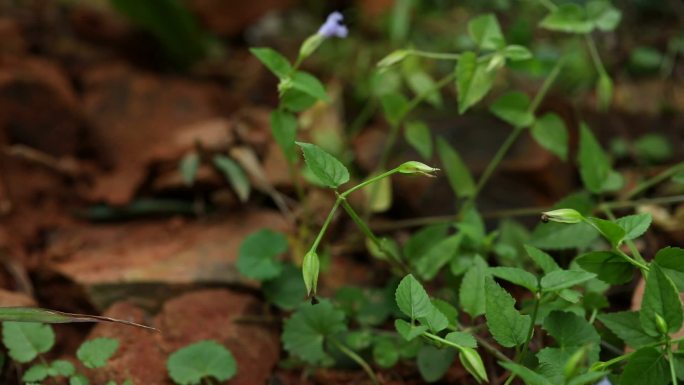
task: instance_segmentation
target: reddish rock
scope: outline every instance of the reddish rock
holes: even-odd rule
[[[102,163],[108,170],[96,177],[91,198],[115,204],[124,204],[129,202],[148,174],[148,168],[153,164],[166,161],[177,161],[199,141],[207,148],[219,148],[231,142],[230,125],[221,117],[231,111],[226,109],[226,100],[220,89],[210,84],[192,82],[176,77],[166,77],[137,72],[122,66],[109,66],[93,70],[85,75],[85,95],[84,108],[92,126],[96,149]]]
[[[172,384],[166,373],[166,360],[170,354],[182,347],[195,342],[208,339],[214,340],[230,349],[237,362],[237,375],[228,382],[232,385],[258,385],[266,383],[280,356],[280,346],[277,332],[261,323],[240,322],[240,318],[259,317],[263,305],[251,296],[218,289],[192,292],[167,301],[154,321],[154,326],[159,329],[160,333],[113,324],[100,324],[91,333],[90,338],[101,337],[117,338],[120,342],[120,348],[107,366],[88,373],[95,383],[104,383],[110,380],[122,381],[129,378],[136,384],[157,385],[168,385]],[[148,322],[143,311],[128,303],[122,302],[112,306],[104,315],[145,323]]]
[[[34,299],[24,294],[17,292],[7,291],[9,290],[0,289],[0,307],[15,307],[19,306],[28,307],[36,306],[36,303]]]

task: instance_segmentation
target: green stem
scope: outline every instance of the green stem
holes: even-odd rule
[[[338,195],[343,199],[352,193],[377,181],[398,172],[397,168],[390,170],[370,178]]]
[[[678,385],[677,375],[676,374],[673,354],[671,346],[671,341],[668,336],[668,342],[666,348],[667,348],[669,365],[672,383],[672,385]]]
[[[672,176],[680,172],[684,172],[684,162],[682,162],[672,166],[651,178],[648,179],[640,183],[627,193],[624,200],[629,200],[639,195],[645,191],[658,184],[668,179]]]
[[[458,60],[462,54],[453,53],[433,52],[418,50],[412,50],[407,51],[410,55],[441,60]]]
[[[371,380],[374,385],[379,385],[379,382],[375,374],[370,366],[363,358],[353,351],[334,339],[330,339],[331,343],[344,354],[358,364],[366,373]]]
[[[604,66],[599,54],[594,40],[591,34],[588,33],[583,36],[585,36],[585,40],[589,49],[592,60],[597,70],[601,76],[609,76]]]
[[[330,211],[321,228],[313,244],[312,243],[311,251],[316,251],[317,248],[331,221],[334,215],[342,200],[338,197]]]
[[[643,257],[638,250],[638,249],[633,241],[628,239],[629,240],[625,240],[625,244],[627,245],[635,259],[643,264],[647,263]],[[602,205],[599,205],[600,208],[606,215],[611,221],[616,221],[616,217],[610,208]]]
[[[527,335],[521,352],[517,357],[515,361],[518,363],[524,358],[529,350],[529,346],[534,330],[536,319],[540,304],[541,300],[541,295],[538,291],[535,294],[535,301],[533,311],[531,317],[530,327],[528,329]],[[503,385],[508,385],[518,376],[514,373],[510,373],[509,377],[507,379]]]

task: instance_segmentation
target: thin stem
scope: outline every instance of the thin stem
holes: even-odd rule
[[[658,184],[668,179],[672,176],[680,172],[684,172],[684,162],[681,162],[666,169],[653,177],[646,180],[640,183],[636,186],[630,191],[626,194],[625,199],[629,200],[639,195],[645,191]]]
[[[341,199],[338,197],[330,211],[321,228],[311,248],[312,252],[316,250],[332,219],[335,213],[341,202]]]
[[[638,249],[633,241],[628,238],[625,242],[626,246],[627,245],[635,259],[640,262],[645,264],[646,262],[645,260],[638,250]],[[600,208],[611,221],[615,221],[616,217],[610,208],[600,205]]]
[[[588,33],[583,36],[585,36],[585,40],[589,49],[592,60],[597,70],[601,76],[608,76],[607,72],[604,66],[599,54],[594,40],[591,34]]]
[[[411,55],[422,57],[435,59],[442,60],[458,60],[462,54],[453,53],[433,52],[418,50],[410,50],[407,52]]]
[[[363,358],[353,351],[334,339],[330,339],[331,343],[343,353],[359,365],[364,370],[371,380],[374,385],[379,385],[379,382],[375,374],[370,366]]]
[[[676,374],[673,354],[671,346],[671,341],[668,336],[668,342],[666,348],[667,348],[669,365],[672,383],[672,385],[678,385],[677,375]]]
[[[338,195],[344,199],[350,194],[379,180],[389,176],[399,171],[397,168],[390,170],[383,173],[370,178]]]
[[[541,296],[539,292],[535,292],[535,301],[533,311],[531,317],[530,327],[528,329],[527,335],[521,352],[517,356],[516,363],[520,363],[521,360],[523,360],[529,350],[529,346],[534,330],[536,319],[540,304],[541,300]],[[504,385],[508,385],[515,379],[517,375],[515,373],[511,373],[504,384]]]

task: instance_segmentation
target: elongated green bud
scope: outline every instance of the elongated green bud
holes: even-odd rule
[[[403,49],[399,50],[395,50],[386,56],[377,63],[377,66],[383,68],[389,67],[402,61],[409,55],[410,51]]]
[[[656,325],[659,331],[664,335],[668,335],[668,328],[669,330],[667,323],[663,317],[656,313],[655,312],[655,317]]]
[[[478,383],[480,383],[483,381],[488,382],[488,378],[484,366],[483,362],[478,352],[471,348],[466,347],[462,347],[459,352],[459,359],[464,368],[475,378]]]
[[[400,165],[397,169],[398,172],[406,174],[415,174],[417,173],[425,175],[425,176],[434,177],[434,173],[440,169],[431,167],[423,163],[416,161],[409,161]]]
[[[581,363],[586,357],[586,348],[582,347],[575,352],[568,360],[564,368],[564,372],[565,378],[571,378],[575,374]]]
[[[553,222],[566,223],[570,224],[577,223],[584,221],[586,219],[579,212],[573,209],[569,209],[560,209],[544,212],[542,214],[542,218],[541,218],[543,222]]]
[[[315,251],[311,250],[304,257],[302,265],[302,273],[308,296],[309,295],[315,295],[316,291],[320,265],[319,258]]]

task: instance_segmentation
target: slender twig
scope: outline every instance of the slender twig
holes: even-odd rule
[[[598,52],[595,42],[591,34],[588,33],[583,36],[585,36],[585,40],[589,49],[592,60],[597,70],[601,76],[608,76],[608,74]]]
[[[625,195],[624,199],[627,200],[631,199],[637,196],[656,185],[668,179],[676,174],[680,172],[684,172],[684,162],[682,162],[672,166],[667,169],[648,179],[640,183],[631,190]]]
[[[370,366],[362,357],[336,340],[331,338],[330,340],[333,345],[343,353],[359,365],[366,373],[371,380],[374,385],[379,385],[379,382],[374,372]]]

